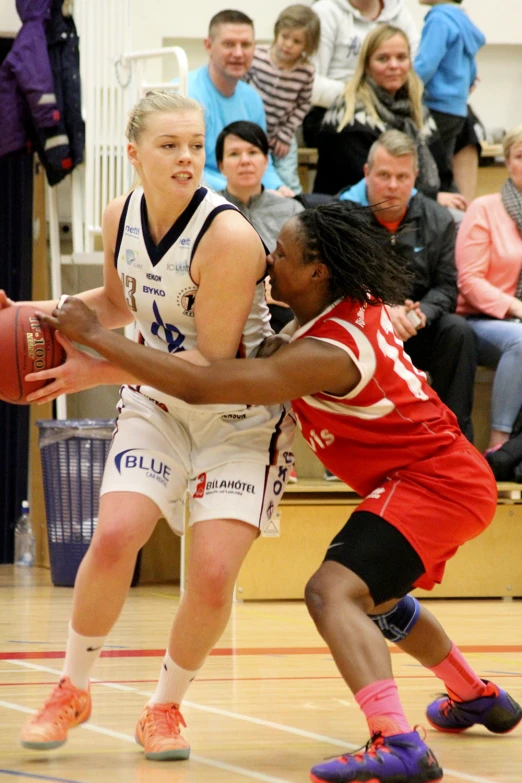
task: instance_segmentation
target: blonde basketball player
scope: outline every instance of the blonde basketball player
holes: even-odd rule
[[[107,361],[86,357],[65,340],[69,360],[60,368],[44,376],[52,381],[32,398],[37,402],[99,384],[122,384],[117,427],[105,471],[101,495],[98,527],[77,575],[63,675],[41,710],[24,725],[21,735],[22,746],[43,751],[65,743],[69,729],[88,719],[90,711],[89,675],[124,604],[138,552],[151,535],[159,518],[164,516],[176,532],[182,533],[184,496],[189,489],[192,533],[186,590],[175,617],[155,693],[137,722],[136,737],[150,760],[187,759],[191,748],[179,730],[185,724],[179,708],[187,689],[228,623],[236,575],[251,545],[275,509],[294,460],[290,450],[294,424],[284,406],[208,405],[196,408],[144,384]],[[196,101],[156,90],[140,101],[131,114],[128,129],[128,156],[140,179],[140,187],[108,204],[102,224],[105,254],[103,287],[80,295],[107,328],[115,328],[136,321],[137,338],[142,343],[194,362],[254,355],[264,338],[271,334],[263,284],[266,267],[265,251],[259,236],[237,209],[199,184],[205,161],[203,111]],[[38,303],[43,312],[51,313],[57,302]],[[0,306],[13,306],[3,293]]]

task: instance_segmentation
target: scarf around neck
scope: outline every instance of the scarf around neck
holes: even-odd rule
[[[428,111],[424,110],[424,122],[422,128],[418,128],[413,119],[412,114],[411,104],[405,87],[400,88],[394,96],[378,85],[371,77],[367,76],[366,80],[374,95],[374,102],[377,113],[386,125],[406,133],[415,142],[419,161],[419,174],[415,185],[421,190],[438,192],[440,188],[440,179],[436,163],[430,150],[427,141],[433,133],[429,125],[430,116]]]
[[[506,211],[517,227],[519,233],[522,238],[522,194],[516,187],[511,178],[508,178],[502,187],[501,192],[502,203]]]

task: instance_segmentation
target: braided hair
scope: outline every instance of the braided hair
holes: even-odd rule
[[[331,300],[347,297],[362,304],[403,304],[411,289],[411,274],[404,261],[389,248],[384,248],[375,237],[375,232],[370,223],[371,209],[338,201],[308,209],[295,216],[298,228],[297,235],[304,263],[323,262],[330,272],[329,281]]]

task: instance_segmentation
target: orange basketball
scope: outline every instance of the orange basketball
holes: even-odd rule
[[[39,320],[32,305],[8,306],[0,310],[0,400],[15,404],[27,404],[27,395],[45,385],[47,381],[27,383],[24,378],[28,373],[59,366],[65,359],[65,353],[55,337],[53,329]]]

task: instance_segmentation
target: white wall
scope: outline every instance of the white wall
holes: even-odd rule
[[[165,35],[171,37],[203,37],[211,17],[220,10],[227,7],[236,8],[243,11],[253,18],[255,22],[257,35],[262,38],[270,38],[277,14],[293,0],[224,0],[190,0],[190,13],[179,14],[174,10],[178,5],[169,0],[132,0],[136,40]],[[484,33],[489,44],[522,44],[522,0],[498,0],[497,5],[488,0],[466,0],[463,5],[473,20]],[[429,8],[421,5],[415,0],[404,0],[420,28],[424,17]],[[312,0],[300,0],[306,4],[313,5]]]
[[[496,4],[488,0],[464,0],[462,7],[466,10],[473,21],[484,33],[489,44],[522,44],[522,2],[518,0],[499,0]],[[413,0],[406,0],[406,4],[421,27],[425,14],[431,9]]]
[[[470,101],[486,128],[499,127],[507,128],[522,122],[522,5],[522,0],[498,0],[498,13],[493,13],[491,0],[469,0],[463,5],[486,36],[488,43],[479,53],[478,62],[481,83]],[[174,14],[172,0],[154,0],[154,14],[151,14],[151,4],[146,0],[133,0],[133,48],[138,49],[178,44],[187,50],[190,68],[196,68],[207,60],[202,45],[211,16],[224,7],[232,7],[243,11],[255,20],[257,39],[270,40],[277,14],[293,0],[233,0],[229,3],[215,0],[191,0],[191,14]],[[420,29],[428,8],[413,0],[405,0]],[[163,77],[171,76],[168,67]]]
[[[19,30],[21,23],[17,13],[14,0],[0,0],[0,37],[9,37],[14,35]]]
[[[142,42],[151,41],[153,36],[157,40],[163,36],[181,38],[205,38],[211,16],[225,8],[232,8],[242,11],[254,19],[257,37],[262,38],[271,38],[275,20],[282,9],[291,4],[293,0],[180,0],[174,3],[170,0],[133,0],[133,37],[137,48],[145,48]],[[182,13],[176,12],[185,2],[190,9],[190,13]],[[300,0],[306,4],[310,4],[310,0]]]
[[[475,111],[487,128],[500,127],[506,130],[522,122],[522,45],[486,45],[478,56],[478,70],[480,81],[479,85],[472,95],[470,101]]]
[[[489,0],[468,0],[463,5],[486,36],[488,43],[479,53],[478,60],[481,83],[472,98],[472,105],[486,126],[507,128],[522,122],[522,0],[499,0],[496,6]],[[197,67],[206,60],[202,44],[211,16],[224,7],[232,7],[242,10],[254,19],[258,38],[267,40],[271,38],[274,21],[278,13],[293,0],[200,0],[190,0],[190,13],[179,13],[182,0],[175,3],[170,0],[131,0],[133,12],[133,49],[157,48],[168,43],[178,43],[186,48],[191,69]],[[0,33],[17,32],[19,21],[15,8],[15,0],[0,0]],[[411,11],[420,27],[427,8],[414,0],[406,0],[406,5]]]

